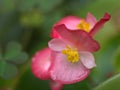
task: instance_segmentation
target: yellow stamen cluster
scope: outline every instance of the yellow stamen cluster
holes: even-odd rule
[[[77,50],[75,50],[71,49],[68,45],[66,48],[67,49],[62,50],[62,53],[66,55],[67,56],[67,60],[70,62],[74,63],[79,61],[79,55]]]
[[[84,20],[81,20],[79,24],[77,26],[78,29],[81,29],[87,31],[85,32],[89,32],[90,28],[90,24]]]

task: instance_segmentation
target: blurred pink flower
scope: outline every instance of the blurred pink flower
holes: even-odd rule
[[[44,80],[50,80],[50,86],[51,90],[61,90],[63,86],[64,85],[58,82],[56,82],[52,80],[51,81],[50,73],[50,69],[49,69],[51,65],[51,59],[50,61],[51,55],[51,50],[48,48],[44,48],[44,49],[39,51],[33,56],[31,66],[33,74],[38,78]]]
[[[96,41],[92,39],[92,37],[88,35],[89,34],[83,31],[79,30],[74,31],[67,29],[65,25],[60,25],[55,27],[57,34],[58,32],[61,38],[56,38],[51,40],[48,45],[49,45],[49,47],[52,51],[53,55],[52,56],[52,60],[51,64],[50,73],[52,80],[65,84],[70,84],[78,82],[85,79],[89,74],[91,69],[96,66],[94,59],[94,57],[92,53],[91,52],[97,51],[99,49],[99,45]]]
[[[40,79],[41,79],[45,80],[50,78],[49,69],[51,65],[50,54],[51,56],[51,50],[49,48],[45,48],[45,49],[39,51],[33,56],[31,66],[33,74]]]
[[[88,77],[92,68],[96,66],[93,54],[91,53],[97,51],[100,47],[98,43],[93,38],[93,37],[96,33],[104,24],[104,23],[110,19],[110,15],[106,13],[103,18],[98,21],[96,21],[96,18],[92,15],[89,12],[86,19],[82,19],[75,16],[69,16],[64,18],[57,23],[53,26],[51,35],[53,39],[48,43],[49,48],[46,48],[37,52],[33,57],[32,60],[32,71],[34,75],[40,79],[45,80],[50,80],[50,86],[51,90],[61,90],[64,84],[70,84],[78,82],[83,80]]]
[[[87,17],[85,19],[74,16],[69,16],[65,17],[53,25],[51,36],[52,38],[56,38],[60,37],[59,34],[60,33],[57,33],[55,28],[53,27],[57,27],[55,26],[63,24],[65,25],[67,29],[72,30],[79,30],[77,29],[85,31],[91,35],[92,36],[98,31],[99,31],[106,22],[110,19],[110,15],[107,13],[106,12],[103,18],[101,18],[98,22],[96,19],[92,14],[88,13]]]

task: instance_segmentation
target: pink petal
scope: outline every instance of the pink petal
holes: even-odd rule
[[[65,26],[69,29],[73,30],[77,29],[76,25],[79,24],[81,19],[79,17],[73,16],[69,16],[65,17],[55,24],[53,27],[57,25],[64,24],[65,24]]]
[[[61,53],[58,53],[56,56],[55,61],[54,59],[54,63],[52,63],[51,71],[50,72],[52,80],[56,80],[54,81],[64,84],[72,84],[83,80],[88,77],[88,76],[90,72],[90,70],[83,66],[80,61],[76,63],[71,63],[66,60],[66,56]]]
[[[51,63],[50,59],[51,51],[49,48],[45,48],[45,49],[39,51],[33,56],[32,61],[32,71],[35,76],[41,79],[46,80],[44,79],[49,79],[50,77],[49,70]]]
[[[59,32],[58,34],[54,28],[53,26],[52,32],[50,34],[51,37],[54,38],[60,38]]]
[[[54,51],[59,51],[63,50],[66,46],[66,44],[63,40],[59,39],[52,39],[52,40],[48,42],[48,44],[49,48],[50,48]]]
[[[90,23],[91,27],[91,30],[97,22],[96,18],[90,13],[88,13],[86,20],[86,21]]]
[[[50,83],[51,90],[62,90],[62,89],[64,85],[58,82],[52,81]]]
[[[53,38],[58,38],[59,36],[59,35],[56,31],[54,27],[57,25],[59,25],[64,24],[68,29],[72,30],[76,30],[78,28],[75,26],[78,26],[76,25],[80,23],[80,18],[75,16],[68,16],[62,19],[53,26],[51,36]]]
[[[107,21],[109,21],[109,20],[111,16],[107,13],[105,13],[104,17],[97,22],[94,27],[90,32],[90,35],[93,36],[100,30]]]
[[[73,31],[69,30],[64,26],[66,25],[59,25],[55,27],[56,30],[64,41],[70,42],[73,46],[80,50],[84,51],[88,51],[93,52],[98,50],[100,46],[99,45],[87,32],[81,30],[77,30]]]
[[[80,59],[82,63],[86,68],[90,69],[96,66],[93,54],[89,52],[82,52],[84,51],[78,53],[80,53]]]

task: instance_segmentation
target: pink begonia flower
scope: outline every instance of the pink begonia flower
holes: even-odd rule
[[[59,36],[60,38],[59,33],[57,33],[55,28],[53,28],[55,27],[58,25],[64,24],[66,27],[67,28],[70,30],[78,30],[79,29],[85,31],[91,35],[92,36],[98,31],[99,31],[106,22],[110,19],[110,15],[107,13],[105,13],[104,17],[98,21],[96,19],[92,14],[88,13],[87,17],[86,18],[86,19],[81,18],[74,16],[69,16],[65,17],[59,21],[55,24],[54,25],[53,27],[52,30],[51,37],[54,38],[59,38]]]
[[[65,84],[70,84],[78,82],[85,79],[89,74],[91,69],[96,66],[93,54],[90,52],[93,52],[99,49],[99,45],[96,41],[92,39],[92,37],[88,35],[89,34],[84,31],[80,30],[75,30],[75,31],[67,29],[65,25],[63,24],[64,25],[59,25],[55,27],[57,34],[58,32],[61,38],[56,38],[51,40],[48,45],[49,45],[49,48],[54,52],[53,59],[50,72],[52,80]]]
[[[49,69],[51,65],[51,59],[50,61],[51,55],[51,50],[48,48],[44,48],[44,49],[39,51],[33,56],[31,66],[33,74],[38,78],[44,80],[50,80],[50,86],[51,90],[61,90],[63,86],[64,85],[58,82],[56,82],[52,80],[51,79],[50,74],[50,70]]]
[[[33,56],[31,66],[33,74],[37,77],[41,79],[45,80],[50,78],[49,70],[51,63],[50,57],[51,55],[51,50],[49,48],[45,48],[45,49],[39,51]]]
[[[75,16],[69,16],[64,18],[54,25],[53,27],[51,36],[56,39],[52,39],[49,43],[49,48],[46,48],[37,52],[33,57],[32,60],[32,71],[34,75],[40,79],[46,80],[50,80],[50,84],[51,90],[61,90],[64,84],[70,84],[78,82],[84,80],[89,74],[92,68],[96,66],[93,54],[91,53],[96,51],[99,49],[99,45],[92,37],[104,24],[104,23],[110,19],[110,15],[106,13],[102,19],[101,19],[97,22],[94,16],[92,16],[89,12],[86,19],[82,19]]]

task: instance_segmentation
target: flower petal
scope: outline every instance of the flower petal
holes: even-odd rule
[[[53,38],[58,38],[59,36],[59,35],[56,31],[54,27],[58,25],[64,24],[68,29],[72,30],[76,30],[77,28],[77,24],[79,24],[81,19],[79,17],[73,16],[68,16],[62,19],[53,26],[51,36]]]
[[[62,90],[62,89],[64,85],[58,82],[52,81],[50,81],[50,84],[51,90]]]
[[[57,25],[64,24],[65,24],[65,26],[69,29],[73,30],[77,29],[76,25],[79,24],[81,19],[79,17],[73,16],[69,16],[65,17],[55,24],[53,27]]]
[[[100,30],[107,21],[109,21],[109,20],[111,16],[107,13],[105,13],[104,17],[97,22],[94,27],[90,32],[90,35],[93,36]]]
[[[49,69],[51,65],[50,59],[51,51],[49,48],[45,48],[45,49],[39,51],[33,56],[32,61],[32,71],[35,76],[41,79],[46,80],[44,79],[49,79],[50,78]]]
[[[97,51],[100,47],[98,43],[86,32],[81,30],[77,30],[73,31],[69,30],[64,26],[66,25],[59,25],[55,27],[56,31],[58,32],[61,37],[62,40],[63,38],[63,40],[68,42],[72,44],[70,45],[72,45],[78,49],[84,51],[88,51],[92,52]]]
[[[66,44],[63,40],[59,39],[52,39],[52,40],[48,42],[48,44],[49,48],[50,48],[54,51],[59,51],[63,50],[66,46]]]
[[[51,70],[50,72],[52,80],[56,80],[54,81],[64,84],[70,84],[78,82],[83,80],[89,75],[90,71],[90,70],[83,66],[81,62],[80,61],[76,63],[71,63],[66,60],[66,56],[61,53],[58,53],[56,56],[55,60],[54,58],[54,63],[52,63]]]
[[[84,51],[78,53],[80,53],[80,59],[82,63],[86,68],[90,69],[96,66],[93,54],[89,52],[82,52]]]
[[[91,27],[91,30],[97,22],[96,18],[90,13],[88,13],[87,16],[86,21],[90,23]]]

